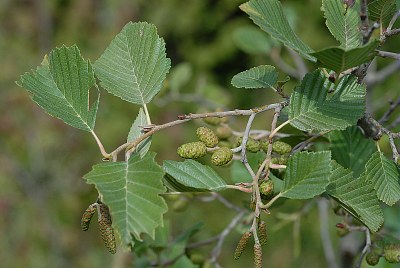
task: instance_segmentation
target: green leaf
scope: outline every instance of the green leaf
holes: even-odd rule
[[[342,0],[323,0],[322,5],[324,13],[326,20],[326,24],[332,34],[340,43],[343,49],[348,50],[357,47],[362,44],[362,40],[359,27],[360,25],[360,18],[359,14],[360,10],[360,7],[357,1],[353,7],[346,8]]]
[[[386,26],[390,21],[396,11],[396,4],[395,0],[368,0],[368,6],[369,20],[374,21],[380,22],[381,24]]]
[[[25,73],[17,83],[32,94],[32,100],[49,113],[50,115],[60,119],[73,127],[87,131],[93,131],[99,102],[99,95],[90,107],[89,102],[89,91],[95,84],[94,74],[90,62],[83,59],[77,46],[56,48],[50,53],[49,58],[45,57],[41,66],[29,73]]]
[[[397,202],[400,198],[400,187],[399,182],[400,175],[395,163],[387,158],[380,152],[375,152],[367,163],[366,166],[366,181],[372,184],[377,193],[377,197],[382,201],[391,206]]]
[[[157,31],[154,25],[143,22],[135,23],[129,22],[114,39],[98,60],[94,63],[94,67],[96,75],[100,80],[102,86],[110,93],[132,103],[139,104],[144,104],[149,103],[160,90],[164,79],[170,68],[170,59],[166,57],[164,40],[157,35]]]
[[[278,73],[273,66],[267,65],[260,65],[262,66],[255,67],[237,74],[233,77],[231,82],[234,87],[241,88],[273,88],[277,81],[278,77]]]
[[[292,199],[307,199],[312,198],[324,192],[329,182],[329,177],[331,172],[331,168],[330,164],[331,160],[331,153],[327,151],[322,152],[302,152],[294,154],[289,160],[287,165],[282,192],[280,196]]]
[[[164,168],[165,172],[174,178],[178,182],[186,186],[202,190],[216,191],[220,191],[226,189],[226,184],[223,180],[211,167],[205,166],[194,160],[188,159],[183,162],[169,161],[164,161]]]
[[[376,53],[375,50],[379,43],[378,41],[374,41],[369,43],[364,46],[359,47],[348,50],[346,50],[340,47],[333,47],[327,48],[310,54],[317,58],[317,63],[321,66],[332,70],[336,72],[336,73],[340,73],[354,67],[358,66],[371,60],[375,57]]]
[[[187,186],[178,182],[175,178],[168,174],[165,174],[164,179],[163,177],[163,182],[167,189],[173,192],[183,192],[181,193],[188,192],[203,192],[207,190],[191,187]]]
[[[243,26],[233,31],[233,39],[238,48],[245,52],[249,54],[256,55],[264,55],[268,53],[274,44],[273,40],[264,32],[258,28],[254,26]]]
[[[358,178],[354,178],[351,171],[342,167],[334,161],[332,161],[332,173],[330,177],[330,183],[327,188],[327,193],[333,197],[351,214],[367,226],[370,230],[374,232],[378,231],[384,220],[383,213],[380,207],[379,202],[370,184],[365,183],[365,174],[363,174]]]
[[[164,173],[162,169],[154,160],[155,154],[150,153],[142,158],[137,154],[132,155],[128,162],[115,162],[103,163],[93,166],[92,171],[85,175],[84,178],[88,184],[94,184],[102,198],[102,200],[110,209],[113,221],[113,226],[124,245],[133,245],[132,235],[141,242],[141,234],[145,233],[149,235],[154,239],[155,229],[159,226],[163,224],[163,215],[167,210],[167,206],[160,194],[165,192],[165,188],[162,183]]]
[[[176,93],[184,87],[190,80],[192,76],[192,68],[190,64],[185,62],[177,65],[173,68],[172,69],[170,74],[168,83],[171,90],[172,91]]]
[[[308,55],[314,51],[307,45],[303,43],[290,26],[288,21],[283,12],[282,6],[278,0],[252,0],[241,5],[240,6],[240,10],[241,9],[248,14],[255,24],[268,33],[273,37],[277,39],[283,43],[288,47],[296,51],[308,60],[315,61],[315,57]]]
[[[375,142],[369,139],[365,138],[360,129],[356,126],[352,126],[342,131],[334,131],[329,134],[330,144],[330,148],[332,152],[332,158],[344,167],[352,170],[355,177],[359,176],[365,169],[365,165],[371,156],[376,150]]]
[[[364,114],[365,106],[365,86],[358,84],[355,76],[344,76],[337,86],[332,84],[321,71],[317,70],[306,75],[303,79],[300,86],[295,89],[291,96],[289,107],[289,121],[291,125],[303,131],[310,131],[312,130],[325,131],[337,129],[344,129],[349,126],[355,125],[358,119]],[[332,96],[326,96],[331,87],[335,90]]]
[[[142,108],[140,108],[138,115],[132,125],[127,138],[127,142],[131,142],[143,135],[141,126],[142,127],[147,125],[147,121],[146,116]],[[149,137],[144,140],[136,147],[135,152],[139,152],[140,156],[143,158],[146,154],[148,151],[151,145],[151,137]]]

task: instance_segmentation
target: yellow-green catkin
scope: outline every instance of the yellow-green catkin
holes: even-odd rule
[[[262,249],[260,244],[256,243],[255,245],[254,243],[254,267],[257,268],[262,268]]]
[[[105,245],[109,251],[110,253],[115,254],[116,252],[116,245],[114,233],[112,226],[112,222],[110,213],[108,207],[104,204],[99,204],[99,218],[98,220],[101,237]]]
[[[239,259],[248,243],[252,235],[253,234],[249,231],[248,231],[244,233],[239,241],[234,253],[234,258],[235,260]]]
[[[95,204],[91,204],[85,211],[82,216],[81,223],[82,232],[83,231],[87,231],[89,228],[90,222],[93,216],[96,211],[96,204],[94,203]]]
[[[258,226],[258,231],[257,229],[258,236],[261,246],[265,245],[267,242],[267,227],[265,222],[263,221],[261,221]]]

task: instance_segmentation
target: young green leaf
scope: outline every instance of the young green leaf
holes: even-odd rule
[[[196,161],[189,159],[183,162],[169,161],[171,160],[164,161],[164,168],[165,172],[174,178],[178,182],[183,185],[201,190],[220,191],[226,189],[226,184],[220,176],[211,168],[207,166],[203,165]]]
[[[388,26],[387,25],[390,21],[396,11],[396,1],[394,0],[368,0],[368,6],[369,20],[374,21],[376,21],[380,23],[384,26]]]
[[[317,63],[321,66],[332,70],[339,74],[340,73],[349,69],[360,65],[369,61],[374,58],[376,54],[375,49],[379,45],[379,41],[372,41],[366,45],[348,50],[344,49],[341,47],[333,47],[327,48],[310,54],[317,58]]]
[[[115,162],[103,163],[93,166],[93,170],[84,176],[88,184],[94,184],[102,197],[102,201],[109,207],[113,220],[113,226],[125,246],[133,245],[132,234],[137,240],[141,240],[141,233],[149,234],[154,240],[154,231],[156,227],[163,224],[163,219],[162,215],[167,211],[167,206],[164,200],[160,195],[166,190],[162,183],[164,173],[160,166],[154,161],[155,153],[148,153],[145,157],[141,158],[139,154],[132,155],[128,162]]]
[[[141,126],[146,126],[147,124],[146,116],[142,108],[140,108],[138,115],[132,125],[127,138],[127,142],[131,142],[143,135]],[[148,137],[137,146],[135,152],[139,152],[140,156],[143,158],[146,154],[148,151],[151,145],[151,137]]]
[[[374,232],[378,231],[384,220],[383,213],[379,204],[379,202],[371,185],[365,182],[365,173],[358,178],[354,178],[351,171],[342,167],[334,161],[332,161],[332,173],[329,179],[330,183],[327,188],[327,193],[336,199],[342,206],[345,209],[357,219],[366,225],[370,230]]]
[[[99,102],[99,95],[93,103],[89,106],[89,91],[95,84],[94,74],[90,62],[83,59],[77,46],[63,47],[52,50],[48,58],[45,57],[41,66],[29,73],[23,74],[17,84],[23,87],[32,94],[32,100],[36,103],[52,116],[60,119],[73,127],[87,131],[93,131]]]
[[[240,6],[240,10],[241,9],[248,14],[255,24],[268,33],[273,37],[277,39],[283,43],[290,48],[296,51],[308,60],[315,61],[315,57],[308,55],[314,51],[307,45],[303,43],[290,26],[288,21],[286,17],[283,12],[282,6],[278,0],[252,0],[241,5]]]
[[[397,202],[400,198],[400,180],[399,182],[400,175],[395,163],[387,158],[380,152],[375,152],[368,161],[366,165],[366,181],[372,184],[373,188],[376,190],[377,196],[380,200],[391,206]]]
[[[255,55],[263,55],[267,54],[274,45],[277,45],[278,41],[275,41],[264,32],[255,26],[243,26],[236,29],[233,33],[233,40],[237,46],[239,48],[243,51],[250,54]]]
[[[307,199],[312,198],[324,192],[329,182],[329,177],[331,173],[331,168],[330,164],[331,160],[331,153],[326,151],[322,152],[302,152],[294,154],[289,160],[288,163],[282,191],[280,196],[292,199]]]
[[[139,104],[144,104],[149,103],[160,90],[164,79],[170,68],[170,59],[166,57],[164,40],[157,35],[157,31],[155,26],[144,22],[135,23],[129,22],[114,39],[106,50],[94,64],[95,73],[100,80],[102,86],[110,93],[132,103]]]
[[[241,88],[269,88],[274,87],[277,81],[278,77],[278,73],[273,66],[265,65],[260,65],[262,66],[255,67],[237,74],[233,77],[231,82],[234,87]]]
[[[347,7],[347,12],[342,0],[323,0],[322,5],[324,12],[326,20],[326,24],[332,34],[340,43],[343,49],[348,50],[357,47],[362,44],[362,40],[359,28],[360,22],[360,7],[358,2],[352,7]]]
[[[356,124],[357,120],[364,114],[365,106],[365,86],[358,84],[355,76],[345,76],[335,87],[321,71],[318,70],[306,75],[303,79],[300,86],[295,89],[291,96],[289,107],[289,121],[291,125],[303,131],[310,131],[314,130],[323,131],[338,129],[344,129],[349,126]],[[334,94],[329,98],[327,98],[327,91],[334,88]]]
[[[356,126],[352,126],[342,131],[334,131],[329,134],[330,144],[330,148],[332,152],[332,158],[344,167],[352,170],[355,177],[358,177],[365,169],[365,165],[372,155],[376,150],[375,142],[370,139],[365,138],[360,129]]]

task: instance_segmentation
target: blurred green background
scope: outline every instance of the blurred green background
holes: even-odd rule
[[[39,65],[44,55],[56,46],[77,44],[83,56],[94,62],[128,21],[146,21],[157,25],[158,33],[166,40],[168,57],[172,59],[172,66],[181,66],[170,71],[185,81],[173,82],[169,77],[163,90],[149,108],[153,123],[159,124],[174,120],[178,114],[208,110],[223,109],[248,108],[276,101],[276,97],[266,90],[245,92],[230,85],[230,80],[236,73],[260,64],[274,64],[271,54],[276,53],[291,66],[295,65],[289,53],[265,35],[265,43],[248,47],[240,42],[241,30],[252,27],[252,21],[237,7],[244,1],[230,0],[129,0],[53,0],[0,0],[0,239],[0,267],[135,267],[133,257],[120,251],[114,256],[108,253],[101,241],[96,224],[87,232],[80,231],[80,217],[87,206],[97,199],[95,188],[85,184],[81,177],[90,170],[92,165],[101,161],[101,156],[95,143],[90,135],[65,125],[60,121],[50,117],[31,101],[28,93],[14,84],[20,75]],[[300,242],[302,246],[300,255],[294,256],[293,224],[289,224],[270,234],[269,244],[264,248],[264,258],[269,267],[326,267],[320,239],[317,209],[315,204],[302,220]],[[235,214],[225,209],[220,203],[206,203],[193,199],[185,212],[169,212],[164,216],[171,224],[171,239],[198,221],[204,222],[204,228],[193,238],[193,242],[203,240],[221,232]],[[109,152],[124,142],[139,108],[103,92],[97,117],[96,132]],[[336,44],[325,26],[319,0],[283,1],[287,15],[299,36],[315,49]],[[160,162],[164,159],[178,159],[175,152],[179,144],[194,140],[197,123],[188,123],[165,131],[154,136],[152,148]],[[387,108],[387,100],[399,97],[400,76],[398,71],[370,91],[371,100],[369,109],[379,118]],[[233,261],[232,253],[240,236],[239,229],[228,236],[218,262],[224,267],[251,267],[253,253],[249,249],[239,261]],[[395,209],[387,210],[389,228],[398,235],[400,218]],[[338,256],[340,241],[335,235],[335,224],[339,219],[330,213],[329,227]],[[233,192],[223,194],[239,206],[248,201],[248,195]],[[279,208],[280,212],[297,212],[304,203],[291,201]],[[270,119],[270,113],[256,119],[255,128],[265,128]],[[243,131],[245,124],[244,118],[230,121],[236,130]],[[265,218],[271,229],[280,222],[274,215]],[[398,39],[385,46],[389,51],[397,51],[400,43]],[[378,69],[392,62],[391,59],[375,63]],[[208,246],[199,250],[207,257],[212,248]],[[218,169],[225,178],[229,180],[229,171]],[[287,87],[288,91],[297,83],[294,77]],[[387,142],[381,141],[383,149],[388,150]],[[387,267],[381,259],[380,267]],[[261,33],[256,27],[253,31]]]

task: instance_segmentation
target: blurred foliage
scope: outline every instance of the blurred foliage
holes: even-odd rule
[[[174,120],[178,114],[221,108],[247,108],[276,101],[267,90],[244,91],[230,86],[232,76],[246,69],[261,64],[273,64],[267,56],[269,49],[280,49],[278,45],[266,35],[262,36],[270,46],[263,54],[258,43],[251,51],[236,41],[241,29],[251,27],[253,35],[263,35],[237,6],[244,1],[232,0],[191,0],[183,2],[176,0],[86,0],[1,0],[0,5],[0,173],[0,258],[2,267],[132,267],[132,257],[119,251],[115,256],[110,255],[103,246],[95,223],[89,232],[81,233],[79,221],[83,211],[98,198],[93,187],[85,184],[81,177],[90,170],[92,165],[101,161],[97,146],[90,135],[73,129],[50,117],[32,102],[26,92],[14,84],[21,74],[39,65],[43,56],[56,46],[78,44],[84,58],[97,59],[116,33],[129,21],[147,21],[156,25],[160,35],[166,40],[168,56],[172,59],[172,66],[179,66],[173,72],[182,78],[166,84],[165,89],[149,108],[155,124]],[[269,242],[264,251],[266,263],[271,267],[325,267],[315,205],[302,221],[300,242],[301,246],[300,256],[293,256],[292,224],[287,225],[269,235]],[[205,225],[191,240],[198,241],[216,235],[226,226],[234,215],[219,204],[198,202],[193,198],[184,213],[170,212],[166,215],[171,231],[170,241],[200,220]],[[96,130],[109,152],[125,141],[129,129],[139,109],[102,91]],[[327,30],[318,0],[285,0],[284,4],[288,15],[299,36],[315,49],[336,43]],[[193,140],[196,122],[169,129],[156,135],[152,147],[159,159],[177,159],[175,151],[179,144]],[[387,100],[399,97],[399,72],[375,87],[371,95],[371,109],[379,117],[387,108]],[[219,262],[226,267],[242,267],[252,263],[252,251],[246,251],[240,260],[233,262],[233,252],[242,230],[238,230],[227,238]],[[388,228],[400,236],[399,212],[392,209],[386,211]],[[281,212],[296,212],[302,204],[289,201],[279,208]],[[247,199],[247,195],[229,191],[226,195],[239,205]],[[396,51],[400,44],[399,40],[385,45],[385,50]],[[232,124],[239,131],[244,130],[244,121],[238,117]],[[270,227],[281,222],[273,216],[264,219]],[[268,117],[255,121],[254,127],[264,128]],[[293,64],[289,52],[282,50],[283,59]],[[330,233],[335,234],[335,219],[332,215]],[[379,60],[376,65],[381,68],[391,60]],[[293,78],[286,86],[289,90],[296,84]],[[221,167],[221,174],[229,179],[229,172]],[[200,248],[206,256],[212,247]],[[387,141],[381,141],[383,148],[387,149]],[[386,267],[382,260],[378,267]],[[339,246],[339,240],[335,239],[335,246]]]

